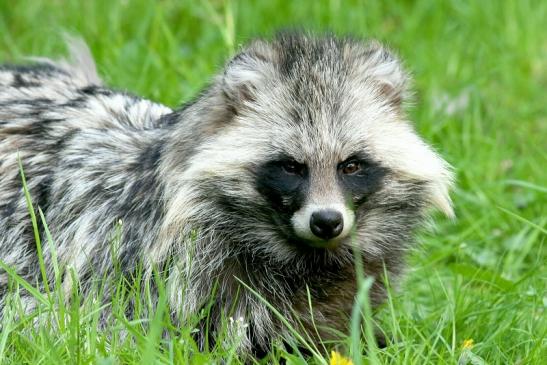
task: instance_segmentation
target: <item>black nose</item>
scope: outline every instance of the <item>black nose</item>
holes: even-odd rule
[[[328,240],[337,236],[342,232],[343,228],[343,217],[341,213],[335,210],[320,210],[312,214],[310,220],[310,228],[314,235],[322,239]]]

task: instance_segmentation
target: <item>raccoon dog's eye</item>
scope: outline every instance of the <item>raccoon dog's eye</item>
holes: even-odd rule
[[[356,161],[351,161],[344,163],[340,168],[343,174],[349,175],[357,173],[361,169],[361,165],[360,162]]]
[[[301,175],[303,174],[305,169],[305,165],[299,163],[293,160],[282,161],[281,165],[284,171],[289,174],[296,175]]]

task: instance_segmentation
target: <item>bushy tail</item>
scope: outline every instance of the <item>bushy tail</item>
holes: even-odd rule
[[[63,58],[56,60],[52,60],[48,58],[40,57],[31,57],[30,59],[37,62],[49,64],[66,72],[83,83],[85,84],[102,85],[102,81],[99,76],[90,49],[82,38],[66,34],[64,36],[69,54],[67,58]]]

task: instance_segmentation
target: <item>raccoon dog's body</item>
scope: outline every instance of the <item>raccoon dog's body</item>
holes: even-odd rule
[[[384,289],[381,278],[384,268],[393,279],[401,272],[403,255],[412,241],[412,233],[430,204],[451,215],[448,193],[451,176],[446,164],[417,136],[404,116],[402,105],[407,77],[397,60],[380,45],[344,38],[283,34],[271,41],[256,40],[235,57],[195,101],[175,111],[149,101],[101,87],[91,59],[77,50],[72,64],[47,62],[27,67],[0,67],[0,259],[32,283],[41,281],[35,243],[17,164],[20,156],[34,205],[42,208],[51,232],[60,264],[74,269],[85,292],[95,280],[111,273],[114,259],[128,276],[142,258],[147,281],[153,268],[161,268],[167,275],[166,287],[172,312],[180,318],[199,311],[213,295],[209,332],[214,333],[223,314],[242,319],[248,326],[237,326],[243,349],[267,349],[272,340],[288,334],[285,328],[257,296],[241,286],[240,281],[248,284],[292,322],[312,328],[308,299],[308,287],[313,306],[313,317],[322,337],[332,338],[329,328],[345,332],[356,288],[352,244],[362,255],[365,273],[376,278],[371,294],[373,305],[383,301]],[[116,222],[122,221],[120,246],[113,257],[110,247]],[[8,281],[7,273],[0,271],[0,295],[4,298]],[[46,268],[52,273],[50,249],[44,248]]]

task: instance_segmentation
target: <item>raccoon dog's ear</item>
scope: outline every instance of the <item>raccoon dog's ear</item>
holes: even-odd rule
[[[365,45],[365,51],[361,56],[358,71],[366,81],[372,81],[374,85],[378,88],[379,92],[389,100],[389,102],[398,107],[401,105],[406,95],[406,86],[409,80],[409,76],[404,70],[400,62],[394,54],[377,42],[373,41]]]
[[[229,61],[225,69],[222,82],[222,87],[225,94],[233,104],[239,105],[247,101],[253,101],[257,90],[267,82],[268,76],[272,73],[274,68],[273,63],[274,52],[267,43],[260,41],[256,41],[242,51]]]

